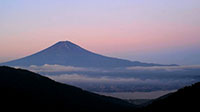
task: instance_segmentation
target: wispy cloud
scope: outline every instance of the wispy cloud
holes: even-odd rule
[[[130,67],[125,68],[128,70],[133,70],[148,71],[154,71],[158,70],[171,71],[181,71],[191,69],[200,69],[200,65],[189,65],[185,66],[159,66],[145,67],[134,67],[136,66]]]
[[[86,68],[80,67],[67,66],[59,65],[52,65],[46,64],[42,66],[40,66],[32,65],[26,68],[26,69],[36,72],[68,72],[83,71],[94,71],[95,69]]]
[[[135,84],[159,84],[166,83],[166,81],[164,83],[163,80],[155,79],[143,79],[137,78],[131,77],[133,78],[116,77],[103,76],[99,77],[95,77],[87,76],[80,74],[64,74],[60,75],[56,75],[52,76],[53,75],[48,75],[46,76],[54,80],[61,82],[67,83],[71,82],[76,83],[103,83],[101,84],[105,83],[120,84],[128,84],[126,83]],[[179,81],[181,80],[175,80],[171,81],[167,81],[169,83],[181,82]]]

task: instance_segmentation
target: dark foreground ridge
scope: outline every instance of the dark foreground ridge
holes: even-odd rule
[[[33,111],[38,112],[42,111],[47,112],[86,112],[84,111],[91,112],[178,112],[182,111],[191,112],[199,112],[200,110],[199,106],[200,96],[200,83],[197,83],[191,86],[186,87],[181,89],[176,92],[166,95],[148,103],[144,105],[136,106],[126,102],[126,101],[115,98],[103,96],[88,92],[78,88],[68,85],[59,83],[40,75],[26,70],[10,68],[11,67],[0,67],[0,103],[1,101],[0,109],[8,111],[24,111],[28,112]]]
[[[80,112],[84,111],[91,112],[103,112],[116,111],[123,112],[132,110],[135,106],[125,101],[115,98],[103,96],[88,92],[78,88],[68,85],[59,83],[40,75],[26,70],[10,68],[11,67],[0,67],[0,101],[1,103],[0,108],[1,110],[5,109],[7,111],[15,110],[16,111],[25,111],[30,112],[28,111],[42,112],[40,111],[47,112],[51,111],[54,112]]]
[[[164,66],[164,65],[149,63],[144,63],[137,61],[132,61],[121,59],[109,57],[94,53],[83,48],[69,41],[61,41],[57,43],[48,48],[41,51],[32,55],[19,59],[4,63],[0,64],[2,65],[11,66],[26,66],[35,65],[40,66],[46,64],[55,65],[53,64],[69,66],[82,67],[86,67],[105,68],[121,67],[138,66]],[[174,65],[168,65],[171,66],[176,66]]]
[[[140,112],[200,112],[199,104],[200,98],[200,83],[195,83],[197,84],[180,89],[176,92],[172,93],[169,94],[161,97],[157,99],[150,104],[146,107],[140,110]]]

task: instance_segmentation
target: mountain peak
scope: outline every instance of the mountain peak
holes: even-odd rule
[[[3,65],[20,66],[40,65],[49,64],[55,64],[68,66],[85,67],[98,67],[102,68],[115,67],[120,67],[139,66],[162,66],[158,64],[144,63],[138,62],[134,62],[127,60],[109,57],[94,53],[83,48],[78,45],[73,43],[69,41],[60,41],[55,44],[41,51],[29,56],[17,60],[9,61],[11,62],[2,63]]]

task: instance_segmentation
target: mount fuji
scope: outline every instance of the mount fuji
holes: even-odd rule
[[[94,53],[83,48],[69,41],[61,41],[39,52],[29,56],[19,59],[3,63],[0,64],[0,65],[17,66],[27,66],[34,65],[41,66],[45,64],[55,65],[55,64],[59,65],[70,66],[81,67],[108,68],[122,67],[137,66],[168,66],[166,65],[157,64],[149,63],[144,63],[137,61],[131,61],[123,59],[113,58],[114,57],[109,57]],[[173,65],[167,65],[170,66],[175,66]]]

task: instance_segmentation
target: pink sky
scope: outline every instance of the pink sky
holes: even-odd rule
[[[168,2],[153,0],[151,2],[143,0],[141,1],[129,1],[131,0],[123,1],[117,0],[114,2],[104,0],[96,2],[90,0],[86,0],[83,4],[81,1],[65,3],[66,2],[45,1],[41,2],[33,1],[28,2],[23,0],[17,0],[14,2],[5,2],[0,3],[2,7],[0,8],[3,15],[0,21],[0,62],[26,56],[46,48],[59,41],[68,40],[73,42],[89,50],[99,53],[111,56],[115,56],[132,60],[139,59],[140,55],[151,53],[157,53],[174,49],[178,50],[188,48],[200,48],[200,21],[198,0],[186,1],[188,0],[182,0],[182,3],[168,0]],[[38,9],[33,8],[37,5]],[[136,58],[133,57],[137,54]]]

